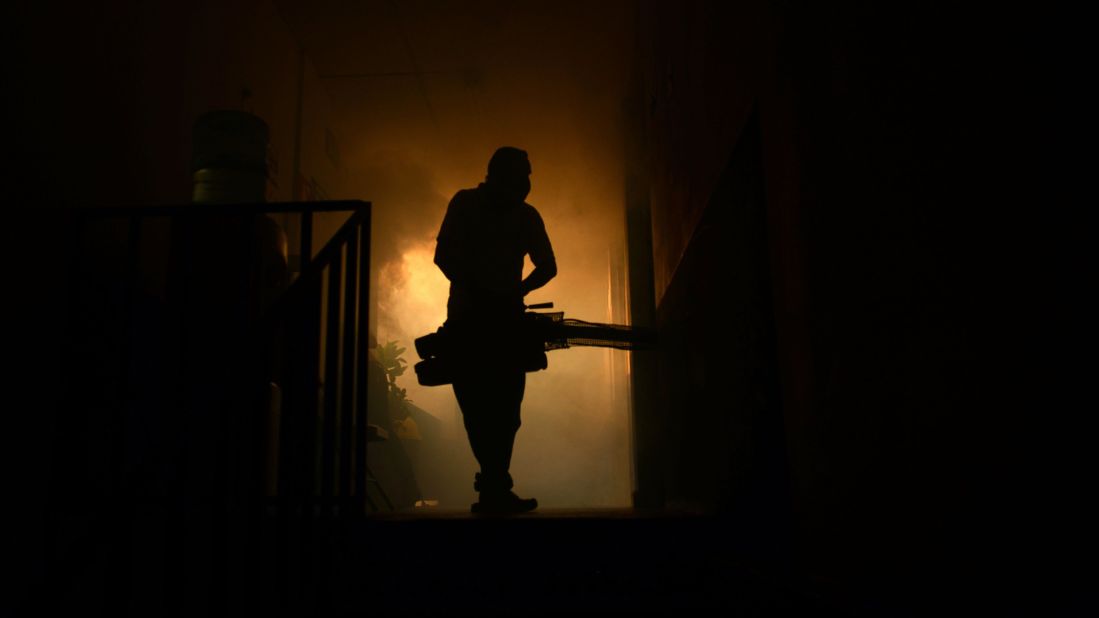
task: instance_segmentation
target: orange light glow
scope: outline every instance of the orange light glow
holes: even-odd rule
[[[449,283],[434,263],[434,240],[418,244],[404,252],[399,260],[389,264],[382,272],[379,282],[384,310],[391,318],[395,332],[380,334],[382,338],[398,339],[405,335],[415,337],[435,331],[445,320]]]

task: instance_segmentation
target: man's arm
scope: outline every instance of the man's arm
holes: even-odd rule
[[[557,267],[552,247],[542,219],[538,213],[532,210],[529,253],[535,268],[521,284],[521,291],[524,297],[534,290],[542,287],[557,275]]]

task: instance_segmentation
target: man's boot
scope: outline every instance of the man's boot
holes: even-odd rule
[[[532,498],[526,499],[520,498],[510,490],[503,493],[481,493],[479,502],[471,504],[471,511],[476,514],[514,514],[530,512],[537,508],[537,500]]]
[[[513,514],[529,512],[537,508],[537,499],[522,499],[511,491],[512,481],[509,474],[498,478],[486,477],[477,472],[475,479],[474,487],[480,494],[480,501],[471,505],[471,511],[476,514]]]

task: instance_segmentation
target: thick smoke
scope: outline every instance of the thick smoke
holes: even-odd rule
[[[407,291],[413,272],[410,264],[405,261],[406,255],[433,242],[435,233],[431,222],[441,221],[448,199],[439,189],[432,170],[408,154],[392,149],[378,150],[369,157],[370,164],[356,171],[355,185],[359,187],[369,187],[369,199],[375,203],[373,214],[372,263],[378,266],[377,284],[379,292],[376,301],[379,305],[378,326],[380,337],[413,334],[405,332],[396,310],[399,296]]]
[[[528,199],[543,215],[559,264],[559,277],[527,298],[529,302],[553,301],[567,316],[596,321],[624,321],[623,179],[619,112],[626,69],[628,10],[612,4],[495,12],[491,3],[450,19],[468,28],[451,27],[445,15],[419,16],[421,23],[384,16],[393,27],[401,26],[408,49],[416,55],[410,74],[330,80],[328,85],[343,128],[354,197],[374,202],[373,249],[379,341],[398,340],[410,364],[417,362],[411,340],[435,329],[445,317],[447,282],[431,262],[436,234],[449,199],[457,190],[475,186],[484,179],[486,163],[497,146],[510,145],[528,150],[532,165],[532,191]],[[521,428],[516,445],[512,470],[518,493],[536,496],[545,507],[627,506],[631,487],[625,354],[601,349],[571,349],[549,353],[549,370],[529,374]],[[428,459],[448,468],[448,474],[420,480],[427,498],[439,498],[445,507],[466,508],[475,497],[471,484],[474,464],[450,387],[419,388],[411,371],[399,381],[415,404],[441,420],[449,440],[431,447],[443,451]],[[385,38],[392,31],[363,34]]]

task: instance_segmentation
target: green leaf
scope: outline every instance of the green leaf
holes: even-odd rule
[[[389,341],[383,346],[378,346],[372,351],[385,372],[392,396],[404,398],[404,391],[397,386],[397,378],[405,373],[408,363],[402,356],[408,349],[399,347],[397,341]]]

